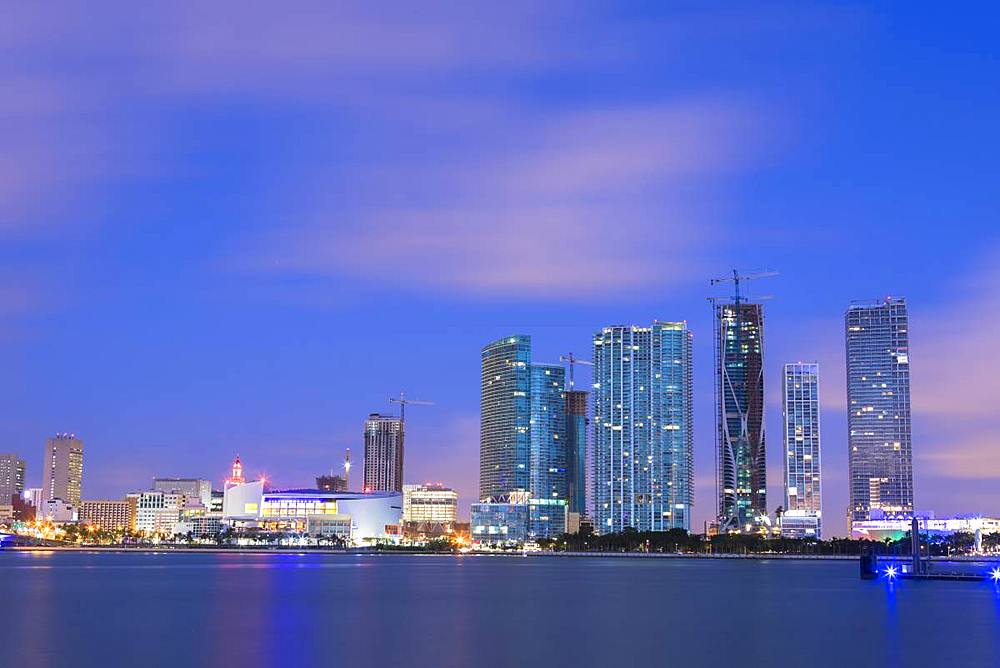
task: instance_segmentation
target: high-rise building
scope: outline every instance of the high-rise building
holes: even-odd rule
[[[568,496],[567,477],[567,454],[565,399],[565,369],[560,365],[532,364],[530,368],[530,392],[529,397],[530,419],[530,459],[529,490],[535,499],[557,499],[566,502]]]
[[[569,512],[584,515],[588,514],[587,501],[587,472],[588,468],[587,429],[589,423],[588,414],[588,392],[569,388],[565,393],[567,472],[567,495]]]
[[[785,502],[782,523],[782,534],[789,537],[821,537],[821,454],[819,396],[819,365],[814,363],[784,364],[783,373],[783,417]]]
[[[887,514],[912,514],[914,507],[913,497],[909,351],[907,306],[904,298],[888,297],[881,301],[851,304],[845,315],[846,338],[849,447],[849,521],[853,522],[878,519]]]
[[[59,434],[46,440],[43,469],[43,486],[46,500],[60,499],[75,507],[80,504],[83,466],[83,441],[71,434]]]
[[[567,467],[569,442],[566,437],[565,369],[559,365],[531,364],[531,338],[525,334],[498,339],[482,349],[480,473],[480,495],[483,502],[527,494],[537,508],[527,530],[530,538],[551,537],[566,532],[568,488]]]
[[[364,491],[369,492],[385,491],[402,492],[403,482],[403,432],[402,423],[399,417],[383,415],[373,412],[366,420],[364,438],[365,445],[364,458]]]
[[[212,499],[212,485],[210,480],[184,478],[154,478],[152,490],[184,495],[189,503],[193,501],[199,503],[207,509],[211,507]]]
[[[643,531],[664,531],[674,528],[690,530],[690,515],[693,502],[693,435],[692,336],[685,322],[656,322],[651,326],[607,326],[594,335],[593,375],[594,445],[593,484],[596,530],[603,533],[619,532],[628,527]]]
[[[481,351],[482,371],[481,380],[480,497],[483,502],[518,490],[527,491],[530,485],[530,417],[529,396],[531,384],[531,338],[525,334],[501,338],[485,346]]]
[[[452,525],[456,522],[458,497],[457,493],[452,489],[439,484],[406,484],[403,489],[403,513],[402,518],[404,522]]]
[[[23,495],[25,487],[26,466],[24,460],[13,454],[0,454],[0,505],[11,505],[13,497]]]
[[[715,302],[715,342],[717,426],[718,523],[721,532],[758,530],[767,514],[766,499],[766,460],[764,418],[763,309],[761,304],[744,302],[738,297],[731,303]]]

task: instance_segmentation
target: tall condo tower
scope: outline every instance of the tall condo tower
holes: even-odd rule
[[[819,402],[819,365],[814,363],[784,364],[783,373],[783,407],[784,471],[785,495],[782,530],[784,534],[796,537],[821,538],[821,452]]]
[[[567,500],[568,494],[567,465],[569,456],[566,437],[565,386],[565,370],[561,365],[531,364],[530,369],[530,393],[529,397],[530,417],[530,442],[529,489],[533,498]]]
[[[587,515],[587,481],[588,459],[587,438],[589,421],[588,416],[588,392],[571,388],[565,391],[567,474],[568,511],[582,515]]]
[[[81,494],[84,442],[71,434],[59,434],[46,440],[43,462],[43,495],[46,500],[59,499],[73,506],[79,506]]]
[[[530,487],[530,451],[531,447],[529,394],[531,387],[531,338],[525,334],[502,338],[487,345],[481,350],[480,497],[482,501],[509,494],[514,491],[527,491]]]
[[[755,530],[767,515],[766,500],[766,461],[764,421],[763,308],[761,304],[746,301],[740,293],[740,281],[755,277],[743,277],[734,273],[735,294],[731,302],[714,301],[716,343],[715,348],[717,421],[717,475],[719,531],[724,532]]]
[[[908,316],[905,298],[888,297],[881,301],[854,303],[848,308],[845,318],[846,338],[849,447],[849,519],[851,523],[872,519],[872,514],[913,514],[913,497]]]
[[[402,493],[403,481],[403,431],[401,418],[397,417],[371,413],[365,423],[364,444],[364,492],[389,491]]]
[[[650,326],[608,326],[595,334],[593,359],[594,443],[593,485],[596,529],[603,533],[618,532],[630,527],[643,531],[664,531],[674,528],[690,530],[690,514],[693,501],[693,445],[692,336],[685,322],[657,322]]]
[[[26,466],[24,460],[14,454],[0,454],[0,505],[10,505],[14,496],[21,497],[25,488],[25,480]]]

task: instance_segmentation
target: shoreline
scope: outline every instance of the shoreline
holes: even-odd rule
[[[740,554],[595,552],[532,552],[512,551],[508,552],[478,551],[458,553],[412,550],[406,551],[367,549],[345,550],[307,548],[221,547],[194,547],[188,546],[166,547],[151,546],[133,547],[111,546],[13,546],[0,549],[0,552],[38,552],[95,553],[118,554],[140,553],[153,554],[218,554],[372,556],[413,555],[426,556],[459,556],[569,558],[695,559],[781,560],[798,561],[856,561],[859,557],[855,555]]]

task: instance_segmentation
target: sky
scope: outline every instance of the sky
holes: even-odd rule
[[[460,490],[463,514],[478,492],[479,348],[513,332],[532,335],[536,361],[555,361],[566,351],[589,357],[593,332],[605,325],[686,319],[695,335],[696,529],[715,512],[711,328],[710,279],[735,269],[778,271],[754,290],[772,296],[764,309],[770,508],[781,504],[780,368],[787,361],[820,362],[826,533],[844,535],[847,500],[843,311],[852,300],[902,294],[910,303],[915,497],[920,510],[1000,515],[1000,424],[996,333],[1000,327],[1000,166],[1000,82],[995,9],[985,3],[957,12],[935,3],[494,3],[274,4],[224,0],[213,3],[13,3],[0,24],[0,387],[0,446],[27,459],[29,486],[39,485],[44,438],[59,431],[85,439],[83,498],[115,497],[147,486],[153,476],[209,477],[220,484],[234,455],[278,486],[303,486],[338,464],[349,446],[360,464],[363,420],[400,392],[435,403],[408,411],[406,479],[444,482]]]

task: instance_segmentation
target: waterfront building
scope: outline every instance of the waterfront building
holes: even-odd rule
[[[25,487],[26,464],[24,460],[12,453],[0,454],[0,504],[11,505],[13,497],[23,495]]]
[[[50,499],[41,501],[37,507],[36,505],[35,518],[39,521],[48,521],[57,524],[70,523],[78,521],[78,508],[61,499]]]
[[[579,516],[587,514],[587,484],[588,458],[587,437],[589,421],[588,400],[589,392],[569,388],[565,391],[566,447],[567,458],[566,469],[568,511]]]
[[[956,533],[964,533],[975,535],[977,531],[984,535],[1000,533],[1000,518],[970,515],[942,518],[936,518],[934,512],[920,512],[905,514],[884,514],[878,510],[872,510],[872,519],[855,521],[851,527],[851,538],[864,539],[881,542],[887,539],[895,541],[907,537],[914,515],[918,518],[921,533],[930,537],[952,535]]]
[[[341,514],[334,514],[330,515],[312,515],[307,518],[307,534],[315,538],[337,538],[349,546],[352,542],[352,529],[353,521],[351,515]]]
[[[79,505],[81,498],[84,442],[74,435],[62,433],[47,439],[43,460],[43,487],[46,500],[60,499],[75,507]]]
[[[907,306],[904,298],[887,297],[883,300],[852,304],[845,314],[849,445],[849,523],[872,519],[872,513],[903,514],[912,513],[914,506],[913,494],[909,355]]]
[[[565,369],[560,365],[532,364],[530,368],[529,411],[530,456],[529,461],[529,489],[534,499],[562,500],[564,505],[568,496],[566,420],[565,405]]]
[[[133,496],[122,500],[85,500],[81,502],[78,515],[78,522],[96,526],[106,530],[117,530],[136,531],[136,521],[137,498]]]
[[[819,384],[819,365],[814,363],[796,363],[783,365],[783,404],[784,474],[785,491],[784,510],[781,520],[781,534],[788,537],[821,537],[821,454]]]
[[[717,422],[717,461],[718,523],[720,532],[756,531],[764,527],[767,516],[766,495],[766,457],[764,419],[764,325],[762,304],[743,301],[738,292],[733,302],[716,301],[714,305],[715,323],[715,359],[716,371],[715,386]]]
[[[41,488],[26,488],[23,494],[24,500],[37,509],[40,508],[42,503],[45,499],[45,491]]]
[[[364,491],[369,492],[381,491],[402,492],[403,480],[403,426],[400,417],[371,413],[365,422],[364,443]]]
[[[181,520],[177,527],[178,533],[185,534],[189,533],[196,538],[213,537],[220,533],[224,530],[225,526],[221,512],[209,512],[201,514],[196,514],[188,515]]]
[[[229,486],[225,491],[224,518],[227,523],[241,529],[260,529],[293,533],[316,533],[309,530],[309,521],[316,529],[316,522],[332,518],[339,521],[348,516],[351,523],[350,544],[357,545],[383,540],[398,540],[401,534],[402,494],[394,492],[353,493],[349,492],[326,492],[314,489],[265,490],[262,480]]]
[[[526,335],[516,335],[497,340],[484,347],[481,352],[480,499],[485,500],[502,496],[515,491],[527,491],[530,486],[530,458],[531,446],[529,396],[531,385],[531,338]]]
[[[180,532],[181,512],[185,503],[185,495],[181,493],[174,493],[155,490],[148,490],[129,495],[129,498],[134,498],[136,505],[136,530],[150,534],[158,534],[170,536]]]
[[[528,502],[528,539],[555,538],[567,532],[568,519],[567,504],[566,499],[546,498],[532,498]]]
[[[199,503],[207,509],[211,507],[212,499],[212,482],[208,480],[189,478],[153,478],[153,490],[177,494],[183,494],[189,502],[193,500]]]
[[[529,514],[529,494],[523,492],[495,498],[489,501],[472,504],[470,529],[472,544],[479,546],[512,546],[522,544],[528,540]]]
[[[439,484],[406,484],[403,489],[403,513],[402,518],[404,522],[419,523],[433,523],[445,525],[451,525],[456,522],[457,516],[458,493],[452,489]]]
[[[593,373],[594,475],[595,529],[602,533],[620,532],[629,527],[642,531],[664,531],[674,528],[689,530],[693,500],[693,435],[692,336],[685,322],[656,322],[651,326],[607,326],[594,335]]]

